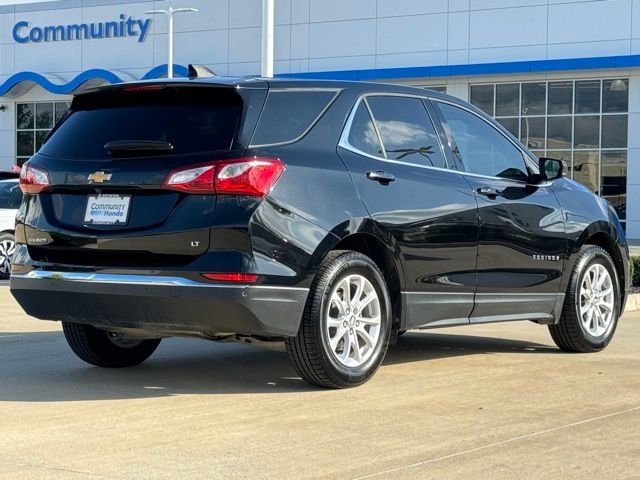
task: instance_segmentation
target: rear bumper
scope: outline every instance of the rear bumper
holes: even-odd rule
[[[297,334],[308,292],[307,288],[202,283],[179,277],[65,272],[35,270],[25,274],[11,275],[11,292],[27,314],[40,319],[88,324],[101,327],[137,328],[160,332],[173,332],[177,335],[204,332],[208,334],[232,333],[265,336],[293,336]]]

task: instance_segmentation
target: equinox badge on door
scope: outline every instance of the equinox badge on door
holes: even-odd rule
[[[104,171],[98,171],[94,173],[89,175],[87,179],[88,182],[100,183],[111,180],[113,174],[109,173],[105,173]]]
[[[551,255],[535,254],[531,256],[534,260],[553,261],[560,261],[560,256],[558,255]]]

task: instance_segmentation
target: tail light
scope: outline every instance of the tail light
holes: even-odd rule
[[[255,274],[243,273],[202,273],[201,275],[208,280],[224,282],[241,283],[253,283],[257,281],[259,275]]]
[[[243,195],[263,197],[268,194],[286,168],[285,164],[278,159],[254,157],[229,160],[224,160],[209,164],[190,167],[170,172],[163,185],[167,188],[191,193]]]
[[[23,166],[20,173],[20,187],[23,193],[32,194],[37,194],[47,188],[51,185],[48,172],[42,168],[34,166],[30,162],[26,162]]]
[[[211,165],[206,165],[198,167],[181,170],[175,170],[169,174],[164,183],[165,187],[190,193],[214,193],[215,174],[216,172],[215,166]]]

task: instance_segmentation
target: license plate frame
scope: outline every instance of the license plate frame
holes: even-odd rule
[[[84,217],[83,224],[87,226],[124,226],[128,224],[131,209],[132,195],[126,194],[95,194],[93,195],[88,195],[84,213]]]

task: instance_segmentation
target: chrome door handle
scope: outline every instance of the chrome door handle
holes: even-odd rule
[[[477,193],[484,196],[494,199],[498,196],[502,194],[502,191],[500,191],[490,187],[482,187],[477,189]]]
[[[391,174],[387,173],[383,171],[369,171],[366,175],[368,179],[372,180],[377,181],[383,185],[387,185],[391,182],[396,180],[395,176]]]

